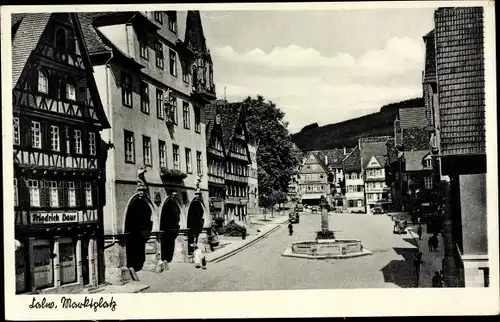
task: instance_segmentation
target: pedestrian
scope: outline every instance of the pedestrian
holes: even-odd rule
[[[289,235],[291,236],[293,233],[293,227],[292,223],[289,223],[288,225]]]
[[[419,239],[420,241],[422,238],[422,229],[421,225],[419,225],[417,231]]]
[[[430,238],[429,236],[428,243],[428,247],[430,252],[433,252],[433,244],[434,246],[432,235]]]
[[[439,271],[435,271],[435,273],[433,277],[432,278],[432,287],[442,287],[442,279],[441,275]]]
[[[202,267],[202,252],[200,248],[195,244],[191,244],[194,249],[193,256],[194,254],[194,260],[195,268],[199,269],[200,268]]]
[[[439,244],[439,240],[437,236],[437,233],[434,233],[432,237],[430,238],[432,238],[432,242],[433,250],[436,251],[437,251],[438,246]]]

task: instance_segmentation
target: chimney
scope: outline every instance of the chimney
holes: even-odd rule
[[[325,163],[327,166],[328,162],[328,157],[325,153]]]
[[[344,145],[344,155],[348,154],[347,153],[346,147]]]

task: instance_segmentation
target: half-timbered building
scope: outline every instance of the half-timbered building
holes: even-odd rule
[[[248,146],[249,137],[246,125],[245,110],[242,103],[226,103],[221,108],[221,117],[223,133],[223,146],[225,147],[226,155],[225,164],[226,162],[225,181],[226,188],[225,209],[225,217],[226,221],[236,220],[241,221],[246,221],[246,216],[248,212],[248,185],[249,165],[251,161]]]
[[[16,252],[16,292],[21,293],[40,291],[45,292],[57,292],[63,289],[93,285],[103,282],[102,257],[98,249],[102,249],[102,198],[102,184],[104,176],[103,158],[107,147],[101,143],[100,130],[109,127],[96,86],[91,65],[78,18],[74,13],[39,13],[33,14],[13,14],[12,19],[12,54],[14,197],[15,211],[15,237],[20,247]]]

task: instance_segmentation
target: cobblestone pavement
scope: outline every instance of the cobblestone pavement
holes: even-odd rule
[[[415,287],[416,279],[412,258],[417,250],[411,235],[393,235],[393,223],[387,215],[374,216],[353,214],[329,215],[330,229],[342,231],[336,232],[337,238],[350,238],[361,239],[364,247],[373,252],[372,255],[357,258],[334,260],[313,260],[284,257],[280,255],[294,241],[314,239],[315,232],[321,228],[320,215],[302,214],[299,224],[294,225],[294,234],[290,237],[284,223],[279,229],[250,247],[219,263],[209,263],[207,270],[196,269],[193,264],[171,263],[170,270],[157,274],[150,272],[138,272],[141,282],[151,286],[143,292],[232,291],[278,290],[309,289],[382,288]]]

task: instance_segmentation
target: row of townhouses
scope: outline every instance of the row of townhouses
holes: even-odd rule
[[[104,283],[121,284],[131,279],[134,271],[144,269],[162,271],[165,262],[188,260],[193,250],[191,245],[199,240],[206,241],[214,217],[245,220],[250,196],[257,197],[255,145],[250,144],[246,128],[244,108],[240,105],[216,101],[212,59],[206,44],[199,11],[187,11],[184,40],[178,34],[177,11],[135,12],[104,13],[52,13],[16,14],[12,16],[12,56],[14,180],[16,259],[16,289],[18,293],[39,291],[50,292]]]

